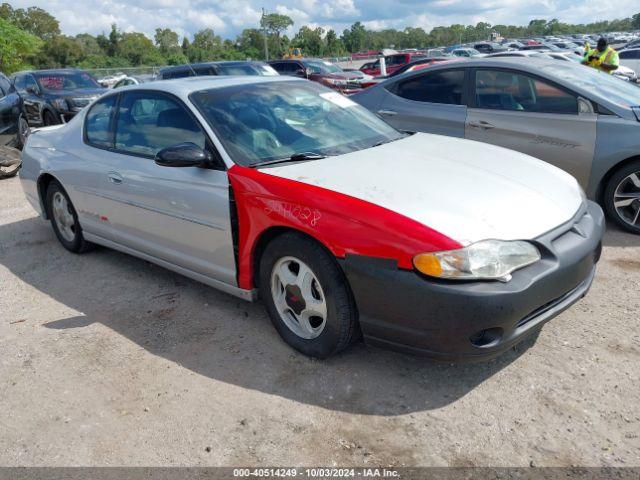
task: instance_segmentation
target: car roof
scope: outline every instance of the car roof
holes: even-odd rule
[[[238,65],[252,65],[261,64],[264,62],[258,61],[246,61],[232,60],[230,61],[221,61],[201,62],[197,63],[185,64],[178,65],[165,67],[159,70],[160,73],[167,72],[185,70],[190,70],[195,67],[203,67],[215,65],[225,65],[229,66]]]
[[[18,74],[56,74],[75,73],[82,72],[87,73],[80,69],[74,68],[59,68],[57,69],[53,69],[31,70],[26,70],[15,73]]]
[[[286,76],[228,76],[196,76],[176,79],[164,80],[157,80],[137,85],[128,86],[117,90],[120,92],[134,90],[152,90],[170,93],[182,97],[186,97],[193,92],[239,85],[250,85],[264,83],[297,81],[306,82],[305,79]]]

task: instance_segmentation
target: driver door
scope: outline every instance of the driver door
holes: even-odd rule
[[[93,160],[100,170],[98,188],[101,235],[123,246],[231,285],[236,285],[236,273],[230,216],[229,185],[226,170],[220,160],[220,168],[203,168],[197,167],[175,168],[159,166],[154,161],[155,154],[162,149],[182,142],[192,142],[202,148],[212,150],[205,133],[195,118],[181,101],[170,95],[160,92],[138,90],[122,93],[113,123],[113,148],[107,151],[97,149]]]

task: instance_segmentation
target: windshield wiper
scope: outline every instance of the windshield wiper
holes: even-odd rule
[[[253,168],[283,163],[301,161],[313,160],[317,160],[322,159],[328,156],[314,152],[298,152],[300,153],[295,153],[289,157],[280,158],[267,161],[263,162],[256,162],[248,165]]]

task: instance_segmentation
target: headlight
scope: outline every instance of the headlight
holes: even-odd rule
[[[68,111],[69,109],[67,101],[64,99],[55,99],[51,101],[52,105],[58,110],[64,111]]]
[[[415,268],[422,273],[430,276],[444,279],[475,280],[498,280],[506,282],[511,279],[511,272],[536,262],[541,258],[539,251],[533,244],[525,241],[515,241],[485,240],[470,245],[462,249],[420,254],[416,255],[413,260]]]

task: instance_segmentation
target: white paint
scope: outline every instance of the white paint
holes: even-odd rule
[[[532,239],[570,220],[575,214],[583,201],[582,192],[575,179],[560,169],[521,153],[478,142],[427,134],[416,134],[402,140],[349,154],[313,161],[261,169],[263,173],[310,184],[362,199],[402,214],[434,229],[465,245],[484,239]]]

